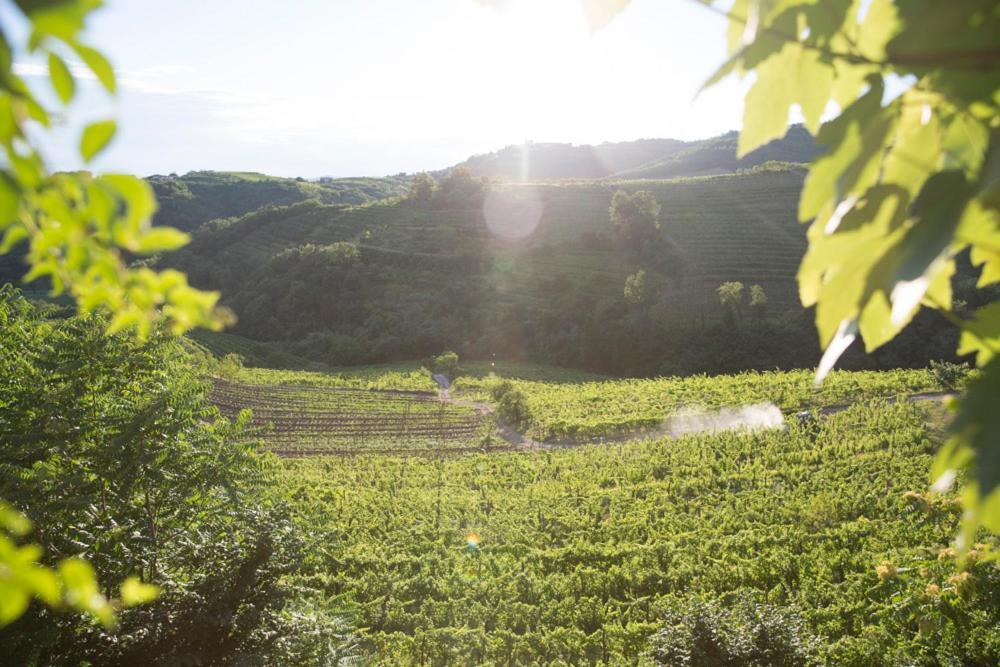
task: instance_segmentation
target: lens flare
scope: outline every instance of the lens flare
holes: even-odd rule
[[[532,189],[525,188],[516,190],[497,190],[489,192],[484,199],[483,210],[485,222],[493,235],[503,240],[518,240],[525,239],[536,231],[541,220],[543,209],[543,205],[537,193]]]

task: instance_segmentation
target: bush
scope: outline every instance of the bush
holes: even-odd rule
[[[721,667],[787,667],[818,664],[819,640],[809,629],[804,619],[795,610],[770,604],[756,602],[748,596],[738,596],[732,601],[691,599],[678,602],[665,613],[664,626],[651,639],[650,656],[656,664],[671,667],[711,665]]]
[[[453,380],[460,374],[459,359],[457,353],[450,351],[446,351],[434,358],[432,364],[432,372],[438,374],[442,374]]]
[[[227,353],[217,361],[215,371],[218,376],[227,379],[235,379],[244,366],[244,358],[240,355],[236,353]]]
[[[490,392],[491,397],[497,404],[497,414],[504,421],[522,430],[530,424],[531,416],[526,397],[521,390],[508,380],[504,380],[492,386]]]
[[[948,390],[955,391],[961,389],[969,373],[969,369],[967,365],[953,363],[945,361],[934,361],[933,359],[930,363],[930,371],[935,380],[944,388]]]

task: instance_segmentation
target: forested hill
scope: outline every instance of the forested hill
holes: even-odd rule
[[[443,180],[426,199],[403,198],[357,207],[324,205],[314,201],[254,212],[234,221],[217,221],[198,230],[191,245],[163,261],[186,271],[197,286],[219,290],[240,319],[231,334],[270,345],[272,349],[334,366],[411,359],[453,348],[465,357],[525,359],[610,373],[633,374],[719,372],[750,368],[813,366],[820,353],[811,317],[798,303],[795,277],[807,240],[794,214],[805,171],[770,166],[736,174],[673,180],[579,181],[486,186],[461,171]],[[610,221],[609,208],[616,191],[647,192],[660,205],[659,228],[637,248],[626,243]],[[906,340],[882,350],[879,359],[847,358],[847,366],[897,365],[943,357],[953,341],[919,325],[914,328],[919,350]],[[726,282],[744,286],[733,303],[723,307],[717,290]],[[527,234],[514,240],[497,228],[496,211],[509,224]],[[753,305],[752,286],[760,287],[766,300]],[[522,220],[540,215],[537,228]],[[234,342],[234,349],[261,349]]]
[[[461,164],[477,175],[514,181],[527,181],[590,178],[665,178],[730,173],[775,161],[794,163],[808,163],[818,150],[811,135],[801,126],[793,126],[784,138],[776,140],[740,159],[736,155],[738,133],[734,131],[709,139],[686,142],[669,139],[649,139],[593,145],[577,145],[553,143],[533,143],[511,146],[489,154],[473,156]]]
[[[409,179],[405,177],[323,179],[317,181],[275,177],[256,173],[238,172],[196,171],[182,175],[155,175],[148,178],[156,193],[160,207],[155,219],[156,224],[166,225],[189,231],[210,220],[244,215],[266,205],[284,206],[315,198],[325,204],[357,205],[402,194],[406,191]]]

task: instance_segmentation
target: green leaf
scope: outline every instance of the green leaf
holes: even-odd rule
[[[8,252],[21,241],[26,240],[29,236],[27,230],[23,225],[18,224],[9,227],[3,235],[2,240],[0,240],[0,255]]]
[[[112,94],[116,92],[116,81],[114,71],[108,60],[98,51],[92,48],[77,42],[69,42],[72,48],[99,80],[107,91]]]
[[[743,122],[738,141],[738,157],[744,156],[756,148],[782,136],[787,132],[789,109],[795,100],[795,95],[792,77],[788,76],[788,71],[796,71],[795,62],[800,48],[793,44],[787,44],[778,54],[764,61],[757,69],[757,79],[745,97]]]
[[[0,526],[12,534],[20,536],[24,535],[31,530],[32,525],[30,520],[22,514],[0,500]]]
[[[48,63],[50,78],[53,87],[63,104],[67,104],[72,100],[75,90],[75,84],[74,77],[65,63],[56,53],[49,52]]]
[[[27,608],[30,598],[27,592],[13,582],[7,581],[0,579],[0,627],[7,625],[22,615]]]
[[[138,577],[131,576],[124,581],[121,587],[121,598],[124,606],[130,607],[142,604],[153,600],[157,598],[160,592],[160,587],[155,585],[143,583]]]
[[[175,250],[187,244],[190,239],[189,235],[176,229],[168,227],[156,227],[146,232],[139,240],[134,251],[144,254],[152,254],[160,252]]]
[[[900,97],[900,111],[890,140],[891,148],[883,159],[882,182],[900,185],[915,199],[928,177],[939,169],[942,162],[941,143],[941,128],[937,113],[932,105],[935,101],[932,97],[919,91],[909,90]]]
[[[883,109],[881,105],[883,90],[880,79],[873,79],[871,89],[832,121],[824,124],[817,135],[817,143],[827,148],[826,152],[813,161],[800,198],[799,219],[805,221],[815,217],[823,228],[839,204],[852,196],[859,197],[877,180],[881,156],[895,122],[895,109]]]
[[[1000,393],[1000,357],[994,357],[991,362],[982,368],[981,373],[967,382],[965,395],[959,398],[957,415],[951,427],[953,435],[946,448],[941,451],[935,464],[937,470],[962,468],[971,459],[974,485],[972,505],[966,515],[965,535],[974,534],[976,523],[981,523],[992,531],[1000,532],[1000,440],[997,436],[1000,431],[1000,412],[997,408],[996,398]]]
[[[99,183],[111,189],[117,199],[123,200],[126,206],[125,215],[118,223],[113,231],[117,239],[122,232],[130,238],[138,235],[140,231],[146,227],[157,209],[157,202],[152,188],[148,182],[135,176],[120,174],[105,174],[97,179]],[[130,245],[131,241],[118,240],[123,245]]]
[[[868,8],[864,19],[859,27],[855,41],[858,51],[871,61],[880,62],[885,59],[887,42],[899,31],[899,21],[895,4],[890,0],[872,0]]]
[[[117,128],[116,122],[112,120],[94,122],[85,127],[81,138],[80,151],[84,161],[88,162],[107,146],[114,136]]]
[[[64,584],[66,601],[73,607],[90,614],[99,620],[107,627],[113,626],[115,621],[114,614],[110,604],[100,592],[93,567],[86,561],[78,558],[72,558],[62,561],[59,565],[58,570]]]
[[[943,138],[944,167],[948,169],[965,169],[968,178],[975,179],[978,175],[987,151],[989,140],[989,131],[985,125],[967,113],[957,113],[948,122]]]
[[[976,354],[976,362],[978,366],[984,366],[991,362],[1000,352],[1000,302],[994,302],[977,310],[972,320],[964,323],[958,350],[958,355]]]
[[[50,35],[63,40],[70,40],[83,29],[86,15],[93,7],[92,3],[69,0],[16,0],[16,3],[30,19],[34,30],[30,40],[32,44],[39,42],[43,36]]]

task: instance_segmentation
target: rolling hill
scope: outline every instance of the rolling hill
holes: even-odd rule
[[[186,271],[195,285],[220,290],[240,320],[232,333],[317,362],[338,365],[411,359],[453,348],[465,357],[533,360],[610,373],[698,372],[812,365],[819,352],[809,317],[798,303],[794,276],[806,244],[804,229],[793,215],[804,174],[800,168],[759,168],[742,173],[672,180],[586,181],[496,185],[488,194],[423,204],[403,199],[358,206],[325,205],[315,201],[258,210],[239,219],[212,222],[197,231],[190,246],[163,261]],[[618,190],[651,192],[661,206],[661,244],[655,256],[637,260],[622,249],[613,237],[608,210],[612,195]],[[762,285],[769,301],[765,310],[730,323],[715,292],[727,280]],[[489,211],[496,201],[513,216],[538,214],[537,226],[521,238],[511,238],[491,226]],[[636,307],[622,297],[626,278],[641,268],[657,294],[653,302]]]
[[[635,179],[640,178],[670,178],[728,173],[751,168],[772,161],[795,163],[807,163],[817,154],[817,148],[813,139],[803,126],[791,126],[786,136],[770,143],[741,158],[736,155],[738,133],[734,131],[709,139],[687,142],[669,139],[645,139],[627,142],[604,143],[597,145],[577,145],[553,143],[531,143],[509,146],[499,151],[472,157],[460,164],[476,175],[512,181],[531,181],[588,178]]]
[[[155,191],[160,207],[153,224],[166,225],[189,231],[212,219],[240,216],[266,205],[284,206],[314,198],[326,204],[357,205],[401,194],[406,191],[408,179],[404,177],[323,179],[317,182],[246,172],[197,171],[182,175],[155,175],[148,178]]]

